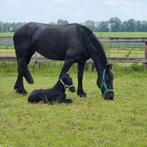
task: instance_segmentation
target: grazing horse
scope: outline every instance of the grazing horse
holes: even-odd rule
[[[28,65],[33,54],[36,52],[49,59],[56,60],[64,60],[64,64],[60,74],[60,77],[67,72],[73,63],[78,63],[78,83],[77,94],[82,97],[82,96],[86,96],[86,93],[84,92],[82,83],[83,77],[84,66],[86,61],[90,58],[92,58],[94,62],[98,75],[97,84],[100,89],[102,94],[105,99],[110,99],[110,100],[114,98],[113,83],[113,75],[111,70],[112,66],[108,64],[104,50],[102,46],[93,33],[87,28],[79,24],[72,24],[60,26],[58,25],[52,25],[32,22],[26,24],[16,31],[13,37],[17,60],[18,66],[18,74],[16,82],[14,88],[18,93],[25,94],[26,92],[23,83],[23,76],[30,84],[34,82],[29,70]]]
[[[44,90],[46,89],[41,89],[33,90],[30,95],[28,99],[28,102],[31,103],[37,103],[41,102],[50,104],[57,103],[72,103],[72,100],[71,99],[67,99],[66,97],[65,90],[67,89],[71,92],[75,92],[75,88],[72,81],[72,79],[67,73],[61,77],[57,82],[53,88],[48,89]]]

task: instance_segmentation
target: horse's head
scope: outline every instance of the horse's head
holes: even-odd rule
[[[65,73],[67,74],[65,74],[62,76],[61,77],[60,81],[63,85],[65,89],[66,88],[70,90],[68,91],[75,92],[75,86],[73,84],[72,78],[68,75],[70,74]]]
[[[108,64],[104,69],[102,73],[100,74],[98,79],[97,82],[98,87],[101,89],[101,92],[104,99],[109,100],[113,100],[114,96],[113,85],[113,74],[111,70],[112,68],[112,64]]]

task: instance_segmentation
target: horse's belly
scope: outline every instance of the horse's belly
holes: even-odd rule
[[[56,60],[64,60],[65,58],[65,57],[64,53],[62,53],[55,51],[53,52],[47,49],[45,50],[46,49],[42,50],[37,50],[38,53],[45,57],[49,59]]]

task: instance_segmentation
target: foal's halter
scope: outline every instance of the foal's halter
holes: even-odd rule
[[[109,92],[114,92],[114,90],[113,89],[109,89],[107,85],[105,80],[106,68],[105,68],[103,72],[102,78],[101,89],[101,91],[104,86],[105,89],[103,95],[102,93],[103,97],[105,97],[105,94]]]
[[[68,85],[64,83],[62,79],[60,79],[60,81],[64,87],[65,88],[71,89],[69,88],[74,87],[73,83],[72,85]]]

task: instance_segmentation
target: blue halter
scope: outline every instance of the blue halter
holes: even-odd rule
[[[104,98],[105,96],[105,94],[109,92],[114,92],[114,90],[113,89],[109,89],[107,86],[106,81],[105,83],[105,79],[106,67],[103,72],[102,78],[101,89],[101,91],[104,86],[105,90],[103,94],[102,94]]]

